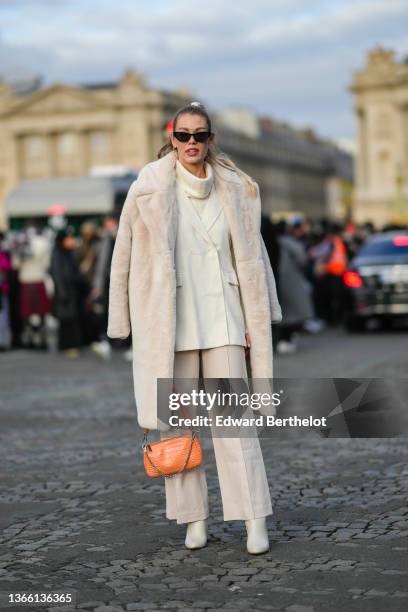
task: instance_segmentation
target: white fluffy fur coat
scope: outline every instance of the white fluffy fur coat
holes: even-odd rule
[[[151,429],[167,430],[169,426],[157,418],[157,378],[173,379],[176,315],[176,279],[174,263],[174,254],[177,225],[175,154],[171,152],[162,158],[146,165],[130,188],[122,210],[111,266],[109,305],[108,336],[112,338],[127,338],[132,332],[133,352],[133,380],[139,426]],[[236,173],[217,164],[214,168],[215,185],[230,228],[236,267],[251,343],[247,364],[249,376],[253,378],[273,378],[273,359],[271,322],[281,322],[282,316],[276,292],[275,279],[260,231],[261,205],[258,185],[255,199],[249,195],[247,186]]]

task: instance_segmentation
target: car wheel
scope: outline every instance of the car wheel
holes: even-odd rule
[[[346,317],[345,324],[346,328],[348,332],[352,333],[365,331],[366,323],[365,319],[361,317],[358,317],[353,315],[349,315]]]
[[[389,331],[393,330],[394,326],[394,322],[392,318],[393,317],[385,316],[384,316],[381,321],[381,327],[383,331]]]

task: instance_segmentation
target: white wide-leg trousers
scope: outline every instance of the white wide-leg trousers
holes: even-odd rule
[[[244,520],[263,517],[273,513],[271,500],[261,448],[255,427],[251,436],[229,437],[214,436],[214,424],[211,429],[222,502],[224,521],[235,520]],[[185,388],[176,387],[178,392],[191,392],[192,378],[198,387],[200,364],[200,355],[202,362],[202,376],[206,384],[206,378],[240,378],[247,379],[247,373],[244,346],[227,345],[219,347],[175,352],[174,378],[187,379]],[[174,519],[179,524],[209,518],[208,492],[204,464],[198,468],[178,474],[172,478],[165,478],[166,506],[166,515],[168,519]],[[174,428],[169,432],[161,432],[161,439],[188,432],[189,429]]]

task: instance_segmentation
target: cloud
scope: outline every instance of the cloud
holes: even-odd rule
[[[33,0],[0,0],[0,9],[4,9],[11,8],[15,9],[29,6],[33,4]],[[36,0],[37,5],[55,5],[55,0]]]
[[[367,50],[379,43],[395,48],[399,53],[408,52],[408,38],[405,26],[408,10],[406,0],[308,0],[253,0],[249,3],[214,0],[194,4],[186,0],[175,0],[170,3],[164,0],[71,0],[62,4],[44,0],[0,1],[1,45],[0,73],[16,75],[23,71],[44,74],[48,81],[80,82],[117,79],[126,67],[132,66],[145,74],[147,81],[158,87],[186,86],[215,109],[227,104],[240,104],[300,124],[308,123],[329,135],[351,136],[353,132],[352,100],[347,88],[353,72],[364,63]]]
[[[344,36],[349,36],[356,32],[360,36],[369,31],[371,26],[379,24],[384,30],[388,22],[393,22],[400,17],[408,17],[408,6],[406,0],[392,0],[388,3],[381,0],[362,0],[352,3],[344,3],[332,6],[328,2],[326,7],[322,9],[318,15],[310,13],[297,15],[292,20],[276,19],[259,25],[248,32],[247,41],[255,46],[270,48],[279,45],[288,46],[293,44],[298,45],[311,41],[315,43],[339,40]]]

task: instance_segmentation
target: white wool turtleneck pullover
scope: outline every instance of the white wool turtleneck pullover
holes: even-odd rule
[[[238,280],[233,264],[229,227],[223,208],[218,200],[215,186],[213,170],[210,164],[205,163],[206,176],[202,178],[194,175],[177,160],[176,165],[176,185],[178,216],[175,256],[177,284],[176,305],[176,351],[183,350],[203,349],[232,344],[246,346],[245,333],[245,320],[241,300]]]
[[[206,178],[197,177],[188,170],[177,160],[176,165],[176,173],[177,181],[181,183],[184,192],[189,198],[195,206],[197,211],[201,217],[213,187],[213,171],[211,165],[206,162],[205,164]]]

